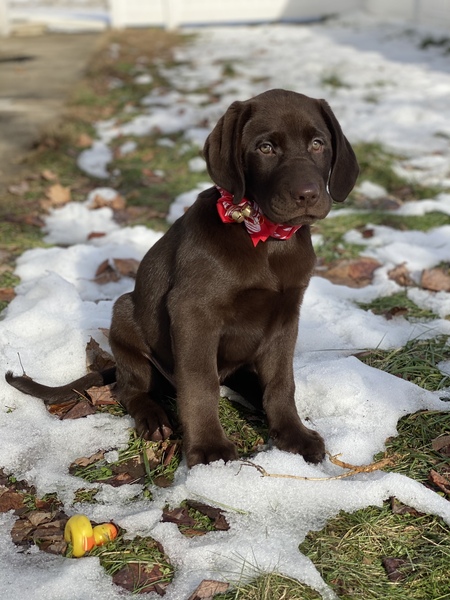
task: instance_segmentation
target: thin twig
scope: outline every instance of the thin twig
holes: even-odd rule
[[[242,466],[250,466],[255,468],[260,472],[263,477],[282,478],[292,479],[304,481],[322,481],[337,480],[349,477],[361,473],[367,473],[379,470],[393,463],[393,458],[385,458],[369,465],[365,465],[357,466],[342,462],[335,456],[333,456],[327,453],[332,463],[338,466],[349,469],[350,470],[339,475],[327,477],[310,477],[285,474],[279,474],[269,473],[261,466],[248,460],[244,461],[241,461]]]

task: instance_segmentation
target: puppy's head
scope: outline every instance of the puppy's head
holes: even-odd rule
[[[354,152],[331,109],[324,100],[316,100],[298,93],[282,90],[271,90],[244,102],[234,102],[218,122],[206,141],[204,151],[209,173],[214,182],[234,195],[234,202],[239,203],[244,196],[257,202],[265,214],[274,222],[294,225],[310,223],[327,216],[333,200],[341,202],[346,198],[355,184],[359,169]]]

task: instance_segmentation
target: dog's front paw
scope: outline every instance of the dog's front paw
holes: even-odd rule
[[[133,415],[135,422],[136,433],[145,440],[157,442],[168,439],[172,435],[173,431],[170,421],[165,411],[160,406],[146,406],[136,411]]]
[[[278,432],[270,432],[276,446],[280,449],[289,452],[302,455],[307,462],[316,464],[322,461],[325,456],[325,446],[323,438],[317,432],[306,427],[302,423],[297,427],[290,427]]]
[[[236,460],[238,457],[237,450],[234,444],[225,438],[218,441],[205,443],[201,445],[197,444],[192,445],[185,448],[185,452],[187,463],[189,468],[199,464],[207,464],[218,460],[222,460],[225,462]]]

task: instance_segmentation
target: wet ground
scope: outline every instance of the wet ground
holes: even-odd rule
[[[81,76],[96,47],[101,33],[46,33],[34,36],[0,38],[0,192],[9,181],[17,179],[25,172],[23,158],[39,137],[42,131],[61,115],[65,102],[72,87]]]

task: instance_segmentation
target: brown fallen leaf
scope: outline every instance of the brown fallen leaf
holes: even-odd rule
[[[163,522],[174,523],[178,526],[194,526],[196,523],[195,519],[189,515],[188,509],[185,507],[178,507],[173,509],[164,509],[163,512],[161,521]]]
[[[406,565],[410,565],[408,561],[404,559],[395,558],[387,557],[382,558],[382,562],[387,574],[389,580],[393,582],[398,582],[406,577],[405,571],[399,570]]]
[[[188,600],[211,600],[216,595],[227,591],[229,587],[229,583],[211,580],[203,580],[193,593],[189,596]]]
[[[29,545],[30,541],[29,537],[34,528],[32,524],[26,519],[18,519],[14,524],[11,530],[11,538],[14,544],[19,545]]]
[[[106,386],[95,387],[91,387],[86,391],[93,405],[96,406],[117,405],[118,401],[115,392],[115,384],[104,385]]]
[[[77,459],[69,466],[69,471],[72,475],[74,468],[79,467],[85,467],[90,465],[103,459],[105,453],[104,451],[100,451],[88,457],[82,457]]]
[[[116,269],[121,276],[127,277],[136,278],[137,271],[140,263],[140,261],[131,258],[127,259],[120,259],[116,258],[112,260]]]
[[[78,402],[78,398],[74,397],[73,400],[68,401],[61,404],[53,404],[47,405],[47,409],[49,413],[62,419]]]
[[[406,266],[406,263],[401,263],[403,264],[398,265],[389,271],[388,272],[388,277],[399,285],[403,287],[407,287],[414,286],[415,283],[410,274]]]
[[[392,513],[400,515],[409,514],[416,516],[421,516],[423,513],[418,512],[417,510],[409,506],[402,503],[395,497],[390,497],[390,501]]]
[[[96,413],[96,410],[89,401],[82,399],[77,402],[71,409],[62,416],[62,420],[82,418]]]
[[[129,591],[136,593],[146,593],[155,592],[162,596],[165,594],[165,589],[168,585],[164,580],[164,574],[158,564],[148,565],[140,563],[129,563],[113,575],[112,579],[115,584]]]
[[[64,554],[67,548],[67,545],[64,540],[64,529],[68,519],[67,515],[61,512],[52,513],[35,511],[30,512],[28,511],[15,522],[11,531],[11,536],[12,540],[16,545],[28,547],[36,544],[41,550],[55,554]]]
[[[37,527],[43,523],[47,523],[51,521],[52,517],[52,513],[44,511],[33,511],[28,514],[27,517],[31,524],[35,527]]]
[[[432,269],[426,269],[422,272],[421,283],[422,288],[432,291],[441,291],[450,292],[450,277],[449,270],[437,267]]]
[[[86,346],[86,356],[87,366],[89,370],[94,372],[101,371],[108,369],[115,366],[115,361],[110,353],[102,349],[98,343],[92,336]]]
[[[78,138],[76,143],[77,147],[82,148],[88,148],[92,146],[93,142],[93,140],[89,135],[85,133],[81,133]]]
[[[56,181],[58,178],[58,176],[53,172],[49,169],[45,169],[41,172],[41,176],[44,180],[49,181]]]
[[[369,239],[375,236],[375,230],[372,228],[364,228],[361,233],[363,239]]]
[[[99,284],[102,285],[112,282],[115,282],[119,280],[121,276],[120,275],[111,263],[109,259],[105,259],[99,266],[96,271],[94,281]]]
[[[436,470],[431,469],[428,476],[428,480],[432,483],[447,495],[450,495],[450,480],[446,477],[440,474]]]
[[[16,296],[14,288],[10,287],[5,287],[7,288],[0,288],[0,301],[5,302],[9,302]]]
[[[354,288],[360,288],[368,285],[372,282],[374,271],[382,265],[374,259],[367,257],[361,257],[356,259],[344,259],[336,262],[328,268],[323,268],[316,271],[316,274],[329,280],[334,284],[343,285]]]
[[[45,193],[46,197],[50,200],[52,207],[56,207],[61,206],[67,203],[71,200],[71,191],[70,187],[65,187],[58,183],[55,183],[48,188]]]
[[[0,513],[4,513],[13,510],[19,509],[24,507],[24,494],[13,491],[3,487],[0,491]]]
[[[107,233],[103,232],[99,232],[93,231],[94,232],[90,232],[87,237],[87,240],[97,239],[98,238],[105,237]]]
[[[93,210],[105,207],[110,207],[114,211],[123,210],[126,206],[126,201],[124,197],[117,193],[115,197],[111,199],[106,198],[101,195],[101,193],[97,193],[88,207]]]
[[[128,476],[132,481],[138,481],[144,478],[146,474],[145,467],[143,460],[141,456],[137,456],[129,459],[126,461],[119,464],[113,466],[112,469],[115,475],[120,475],[124,474]]]
[[[104,481],[106,483],[114,487],[120,487],[120,486],[132,483],[139,482],[139,481],[129,473],[125,472],[124,473],[120,473]]]
[[[135,278],[140,263],[135,259],[130,258],[128,259],[120,259],[116,258],[112,260],[107,259],[100,264],[95,274],[95,282],[102,285],[108,283],[117,281],[124,277],[128,277]]]
[[[450,435],[442,435],[432,440],[432,448],[433,450],[442,454],[446,456],[450,456]]]
[[[211,519],[214,523],[215,529],[223,531],[229,530],[229,525],[226,519],[222,510],[193,500],[186,500],[186,504],[191,508],[197,511]]]

